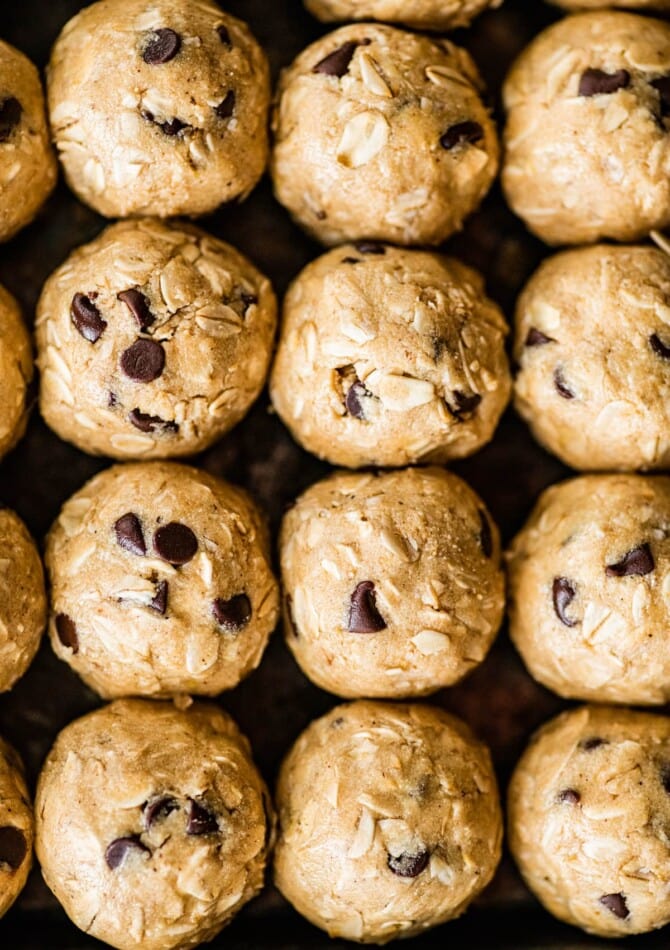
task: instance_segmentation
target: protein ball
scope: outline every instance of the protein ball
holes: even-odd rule
[[[24,434],[27,424],[30,407],[29,387],[34,373],[32,347],[30,337],[22,318],[18,304],[11,294],[0,284],[0,459],[12,449]]]
[[[32,865],[32,856],[34,829],[33,811],[24,777],[22,763],[16,751],[0,737],[0,918],[6,913],[23,889]]]
[[[355,20],[377,20],[400,24],[419,30],[433,30],[442,31],[467,26],[472,20],[486,9],[499,6],[502,0],[452,0],[446,3],[442,0],[303,0],[309,12],[324,22]]]

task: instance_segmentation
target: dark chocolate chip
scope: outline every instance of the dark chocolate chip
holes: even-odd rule
[[[19,101],[14,97],[9,97],[0,102],[0,143],[6,142],[20,122],[23,110]]]
[[[627,906],[626,897],[621,893],[613,893],[604,895],[599,898],[599,903],[605,907],[613,914],[620,919],[625,919],[629,917],[630,913]]]
[[[564,577],[555,577],[552,586],[552,594],[554,611],[561,622],[568,627],[572,627],[576,625],[577,621],[571,619],[566,615],[566,611],[576,595],[576,589],[572,582]]]
[[[555,341],[554,339],[546,335],[534,327],[531,327],[528,332],[525,342],[525,347],[533,347],[547,344]]]
[[[627,552],[621,560],[614,564],[606,566],[606,574],[609,576],[619,577],[630,576],[643,576],[652,572],[655,567],[655,562],[648,542],[641,545]]]
[[[251,619],[252,612],[251,603],[247,595],[243,593],[234,596],[228,600],[217,598],[212,604],[212,612],[217,623],[229,632],[237,632],[245,627]]]
[[[125,375],[136,382],[148,383],[160,377],[165,365],[165,353],[160,343],[152,340],[139,339],[122,353],[120,361],[121,368]]]
[[[110,391],[108,394],[107,404],[109,408],[115,408],[118,404],[118,399],[115,393]]]
[[[216,816],[201,803],[197,802],[193,799],[189,799],[187,830],[187,835],[201,835],[210,834],[218,832],[219,828]]]
[[[77,292],[73,297],[70,309],[71,320],[78,332],[90,343],[95,343],[100,338],[107,326],[107,322],[103,320],[98,309],[87,296]]]
[[[378,256],[386,254],[386,248],[382,243],[374,241],[365,240],[356,242],[353,245],[358,252],[365,255],[376,255]]]
[[[662,358],[666,359],[670,359],[670,345],[664,344],[657,334],[653,333],[649,338],[649,342],[653,351]]]
[[[124,549],[138,556],[144,556],[146,553],[146,546],[140,521],[138,517],[134,513],[130,512],[125,514],[116,521],[114,526],[117,543]]]
[[[134,427],[144,432],[153,432],[157,429],[165,431],[177,432],[179,428],[178,424],[173,421],[167,421],[158,416],[153,415],[141,412],[137,407],[128,414],[128,419]]]
[[[108,866],[111,870],[117,869],[125,860],[127,855],[135,851],[143,853],[150,853],[148,848],[141,842],[138,835],[131,835],[118,838],[111,842],[106,849],[105,854],[105,859]]]
[[[663,787],[666,792],[670,795],[670,762],[666,762],[661,765],[660,772],[660,780]]]
[[[177,54],[181,47],[181,38],[179,34],[168,28],[161,28],[154,31],[143,52],[143,58],[144,62],[150,65],[159,65],[164,64],[172,60]]]
[[[493,539],[490,521],[486,513],[481,508],[479,511],[480,526],[479,539],[481,547],[485,557],[490,558],[493,552]]]
[[[246,316],[247,312],[251,306],[258,304],[258,298],[255,294],[251,294],[243,291],[240,294],[240,299],[243,305],[244,309],[244,316]]]
[[[24,833],[19,829],[10,825],[0,827],[0,865],[5,864],[13,871],[17,870],[21,865],[27,853],[27,842]]]
[[[608,741],[600,737],[594,736],[580,741],[579,746],[581,750],[589,752],[604,745],[608,745]]]
[[[161,129],[166,136],[176,136],[184,129],[188,127],[188,125],[177,118],[172,118],[171,120],[160,123],[156,123]]]
[[[367,40],[361,43],[353,41],[348,41],[328,55],[314,66],[312,72],[340,78],[346,74],[356,49],[360,45],[367,45],[371,41]]]
[[[236,96],[234,90],[229,90],[223,100],[216,106],[214,110],[218,118],[225,119],[230,118],[233,114],[235,106]]]
[[[402,853],[396,856],[389,853],[387,857],[387,864],[390,870],[398,876],[412,878],[416,877],[427,867],[430,856],[428,852],[424,850],[417,853]]]
[[[349,632],[360,633],[373,633],[386,629],[387,625],[376,606],[376,600],[375,587],[373,581],[364,581],[359,583],[351,595],[347,628]]]
[[[350,387],[345,397],[345,407],[348,414],[360,420],[365,420],[365,413],[362,401],[363,398],[372,396],[360,380],[356,379]]]
[[[189,527],[178,522],[171,522],[155,531],[153,542],[156,553],[164,560],[175,566],[183,565],[189,562],[196,554],[198,547],[198,542],[194,533]]]
[[[460,419],[464,416],[473,412],[480,405],[482,396],[476,393],[468,395],[460,391],[456,390],[452,394],[453,404],[448,406],[453,415]]]
[[[79,648],[78,636],[75,622],[66,614],[61,613],[56,616],[55,621],[56,631],[59,639],[63,646],[71,649],[75,655]]]
[[[347,256],[341,260],[341,264],[348,264],[353,265],[361,263],[360,259],[355,258],[350,256]]]
[[[604,94],[611,94],[630,85],[630,75],[628,71],[623,69],[609,73],[596,68],[587,68],[580,77],[578,95],[584,97],[589,97]]]
[[[661,118],[666,117],[670,114],[670,75],[666,75],[651,81],[650,85],[658,92],[660,101],[660,112]]]
[[[148,605],[150,609],[152,609],[161,615],[165,614],[167,608],[168,594],[168,583],[166,580],[162,580],[157,585],[155,595]]]
[[[570,787],[561,791],[558,795],[558,800],[560,803],[564,803],[572,805],[576,805],[580,803],[581,799],[580,793]]]
[[[145,295],[135,288],[131,288],[117,294],[117,299],[127,306],[137,322],[138,326],[141,331],[146,331],[154,322],[155,318],[149,308],[149,302]]]
[[[148,830],[155,824],[160,821],[179,808],[178,802],[174,798],[167,796],[162,796],[149,801],[143,806],[143,819],[145,827]]]
[[[232,46],[232,44],[229,31],[225,25],[222,24],[215,28],[220,40],[224,45],[228,46]]]
[[[441,146],[446,150],[450,150],[463,143],[474,144],[482,140],[484,133],[482,126],[478,123],[473,121],[463,121],[452,126],[441,136],[440,141]]]
[[[567,384],[563,375],[561,368],[556,368],[553,375],[554,385],[557,392],[562,398],[570,400],[575,398],[575,394]]]

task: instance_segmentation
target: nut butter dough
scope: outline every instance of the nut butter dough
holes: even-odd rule
[[[282,332],[271,378],[271,393],[275,408],[296,439],[309,451],[336,464],[354,467],[370,464],[398,466],[419,461],[441,462],[470,455],[490,440],[509,397],[510,377],[503,342],[508,329],[499,308],[485,296],[481,275],[457,261],[434,253],[389,247],[366,241],[332,250],[307,266],[290,286],[284,304]]]
[[[30,401],[28,387],[33,377],[33,358],[31,341],[17,302],[7,290],[0,285],[0,459],[13,448],[25,432],[30,408]]]
[[[520,368],[515,385],[515,406],[530,425],[537,439],[567,464],[579,469],[656,469],[670,466],[670,257],[653,247],[622,247],[602,246],[566,251],[546,260],[528,282],[517,303],[515,357]]]
[[[481,500],[459,477],[440,469],[410,469],[378,475],[341,473],[310,487],[284,517],[280,541],[287,643],[304,671],[316,684],[341,696],[403,697],[423,695],[458,681],[484,659],[501,622],[504,606],[504,589],[498,532]]]
[[[244,416],[266,380],[276,322],[276,300],[268,280],[234,248],[189,225],[167,225],[153,219],[115,223],[89,244],[77,249],[46,282],[38,305],[37,320],[38,359],[41,371],[40,407],[46,422],[62,437],[88,452],[120,458],[145,458],[189,455],[204,449],[229,430]]]
[[[461,227],[465,218],[477,207],[491,185],[499,164],[496,129],[481,99],[481,80],[469,53],[450,43],[370,23],[344,26],[308,47],[281,76],[274,119],[275,139],[272,167],[277,198],[309,233],[328,245],[355,238],[376,238],[402,244],[438,244]]]
[[[382,944],[396,937],[408,937],[460,915],[491,879],[500,858],[502,831],[497,786],[488,751],[459,719],[433,707],[361,701],[333,709],[303,732],[282,764],[277,792],[280,833],[275,853],[275,884],[302,915],[334,937]]]
[[[233,687],[258,664],[278,614],[278,588],[270,569],[268,532],[260,514],[244,492],[206,473],[180,464],[158,462],[116,466],[97,475],[67,501],[47,538],[46,562],[51,584],[50,632],[53,649],[93,688],[104,697],[140,694],[158,697],[186,693],[213,695]]]
[[[670,24],[622,12],[595,12],[567,17],[538,35],[516,60],[504,84],[503,96],[508,115],[505,137],[506,152],[501,181],[509,204],[533,232],[550,244],[589,243],[600,239],[635,240],[670,223]]]
[[[28,792],[24,778],[22,764],[16,751],[0,737],[0,918],[4,915],[16,899],[25,885],[32,863],[32,855],[34,828],[34,819]]]
[[[233,199],[246,197],[265,169],[268,149],[266,128],[269,103],[269,71],[266,57],[246,25],[207,0],[102,0],[82,10],[66,24],[54,47],[48,71],[48,100],[53,133],[68,183],[80,199],[107,217],[147,214],[163,216],[204,214]]]
[[[73,722],[61,732],[44,765],[37,789],[37,853],[45,880],[75,924],[92,936],[122,950],[165,950],[193,947],[212,938],[261,887],[272,821],[266,788],[251,759],[249,745],[228,715],[212,705],[196,704],[184,713],[167,704],[123,699]]]
[[[517,767],[508,792],[509,845],[528,886],[552,914],[569,923],[605,937],[616,937],[645,932],[665,925],[670,918],[670,717],[606,707],[584,707],[563,713],[536,733]]]
[[[440,31],[466,26],[477,16],[486,9],[499,6],[502,0],[304,0],[306,8],[323,22],[370,19],[402,24],[416,29],[436,30]]]

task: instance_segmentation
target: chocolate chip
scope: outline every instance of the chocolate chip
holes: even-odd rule
[[[19,829],[10,825],[0,827],[0,864],[8,865],[13,872],[20,867],[27,853],[27,843],[24,833]]]
[[[0,102],[0,143],[6,142],[10,137],[13,131],[20,122],[23,110],[19,101],[14,97],[8,97]]]
[[[652,572],[655,567],[655,562],[648,542],[641,545],[627,552],[619,562],[606,566],[606,574],[609,576],[619,577],[630,576],[643,576]]]
[[[151,37],[143,52],[143,58],[144,62],[150,65],[158,65],[167,63],[175,57],[181,48],[181,38],[179,34],[168,28],[161,28],[154,31]]]
[[[216,106],[214,110],[218,118],[225,119],[230,118],[233,114],[235,106],[236,96],[234,90],[229,90],[223,100]]]
[[[115,393],[111,392],[108,392],[108,397],[107,404],[109,408],[115,408],[118,404],[118,399]]]
[[[125,375],[133,380],[144,383],[148,383],[160,377],[165,365],[165,353],[160,343],[152,340],[139,339],[122,353],[120,361],[121,368]]]
[[[243,593],[234,596],[228,600],[217,598],[212,604],[212,612],[218,624],[230,632],[237,632],[246,626],[251,618],[252,612],[251,603],[247,595]]]
[[[484,133],[482,126],[478,123],[473,121],[463,121],[452,126],[441,136],[440,141],[441,146],[446,150],[450,150],[456,147],[462,143],[475,144],[483,139]]]
[[[486,558],[491,558],[493,551],[493,540],[491,527],[489,518],[481,508],[479,511],[480,527],[479,539],[482,550]]]
[[[140,330],[145,331],[154,323],[155,319],[149,308],[149,302],[145,295],[135,288],[130,288],[117,294],[117,298],[128,307],[136,321]]]
[[[341,263],[344,264],[354,265],[362,262],[358,259],[350,256],[347,256],[341,260]]]
[[[72,649],[74,654],[78,653],[79,647],[78,637],[75,622],[66,614],[61,613],[56,616],[55,621],[56,631],[59,639],[63,646]]]
[[[130,512],[125,514],[116,521],[114,526],[117,543],[125,550],[139,556],[144,556],[146,553],[146,546],[140,521],[138,517],[134,513]]]
[[[184,129],[188,127],[187,124],[176,118],[172,118],[171,120],[160,123],[155,123],[160,127],[164,134],[172,137],[177,135]]]
[[[143,819],[145,827],[148,830],[155,824],[160,821],[179,808],[178,802],[174,798],[167,796],[162,796],[149,801],[143,806]]]
[[[613,914],[620,919],[625,919],[629,917],[630,913],[628,909],[625,896],[621,893],[613,893],[604,895],[599,898],[599,903],[605,907]]]
[[[216,833],[219,829],[218,823],[215,815],[202,804],[197,802],[193,799],[189,799],[187,830],[187,835],[202,835]]]
[[[600,737],[595,736],[579,741],[579,747],[581,750],[589,752],[604,745],[608,745],[608,741]]]
[[[148,605],[150,609],[152,609],[161,615],[165,614],[167,608],[168,594],[168,583],[165,579],[158,583],[155,595]]]
[[[77,330],[88,342],[93,343],[97,342],[107,326],[107,322],[103,320],[98,309],[87,296],[77,292],[73,297],[70,309],[71,320]]]
[[[482,399],[481,395],[475,393],[468,395],[460,391],[456,390],[452,392],[453,404],[447,404],[453,415],[460,419],[464,416],[473,412],[478,406]]]
[[[386,629],[387,625],[376,606],[376,598],[374,582],[369,581],[360,582],[351,595],[347,630],[351,632],[360,633],[373,633]]]
[[[355,249],[360,253],[366,255],[385,255],[386,249],[384,245],[379,242],[366,240],[367,241],[362,241],[354,242]]]
[[[630,75],[628,71],[623,69],[610,73],[594,68],[587,68],[580,77],[578,95],[584,97],[589,97],[604,94],[611,94],[630,85]]]
[[[131,835],[116,839],[109,844],[105,852],[105,859],[108,866],[111,870],[117,869],[125,860],[127,856],[134,851],[142,853],[150,853],[148,848],[141,842],[138,835]]]
[[[371,396],[371,394],[360,380],[356,379],[347,392],[345,398],[345,407],[348,414],[360,420],[365,420],[365,414],[362,399]]]
[[[581,799],[580,793],[570,787],[561,791],[558,795],[558,800],[560,803],[564,803],[572,805],[576,805],[580,803]]]
[[[562,398],[571,400],[571,399],[575,398],[575,394],[568,386],[564,378],[561,368],[556,368],[553,375],[554,385],[557,392]]]
[[[663,787],[666,792],[670,795],[670,762],[666,762],[661,765],[660,772],[660,780]]]
[[[650,84],[659,94],[660,106],[660,112],[661,118],[666,117],[670,114],[670,76],[666,75],[651,81]]]
[[[427,867],[430,856],[428,852],[424,850],[414,854],[405,852],[398,855],[387,854],[387,864],[390,870],[398,876],[412,878],[416,877]]]
[[[525,342],[525,347],[533,347],[547,344],[555,341],[554,339],[546,335],[534,327],[531,327],[528,332]]]
[[[254,294],[252,294],[242,291],[240,293],[240,299],[243,305],[244,309],[245,318],[250,307],[258,303],[258,297]]]
[[[323,74],[340,78],[346,74],[356,49],[360,45],[368,45],[371,40],[365,40],[361,42],[349,41],[328,55],[313,67],[312,73]]]
[[[194,533],[189,527],[178,522],[172,522],[161,527],[155,532],[153,542],[156,553],[163,559],[174,566],[184,565],[194,557],[198,548],[198,542]]]
[[[221,42],[225,45],[230,47],[232,44],[229,31],[225,25],[222,24],[215,28]]]
[[[566,610],[573,600],[576,595],[576,589],[571,581],[564,577],[555,577],[552,586],[552,594],[554,610],[560,621],[567,627],[572,627],[576,625],[577,621],[570,619],[566,614]]]
[[[141,412],[137,407],[128,414],[128,419],[134,427],[144,432],[153,432],[157,429],[165,431],[177,432],[179,428],[178,424],[173,421],[167,421],[158,416],[153,415]]]
[[[657,334],[653,333],[649,338],[649,342],[653,351],[662,358],[666,359],[670,359],[670,345],[664,344]]]

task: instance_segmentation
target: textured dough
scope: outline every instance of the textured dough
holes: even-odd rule
[[[550,912],[563,920],[605,937],[623,936],[653,930],[670,921],[670,723],[669,717],[606,707],[583,707],[560,714],[536,733],[518,765],[510,784],[508,800],[509,845],[527,884]]]
[[[31,341],[27,330],[23,322],[18,304],[11,294],[0,284],[0,459],[13,448],[25,432],[30,408],[28,387],[33,377],[33,358]]]
[[[268,371],[276,322],[276,300],[269,282],[240,252],[196,228],[146,219],[113,224],[89,244],[74,251],[46,282],[37,309],[38,362],[41,370],[40,407],[46,422],[62,437],[88,452],[119,458],[155,458],[190,455],[203,450],[232,428],[245,414],[263,386]]]
[[[308,727],[293,746],[281,768],[276,799],[280,829],[274,867],[276,885],[299,912],[331,935],[364,942],[384,943],[396,937],[408,937],[460,915],[491,879],[500,858],[502,823],[496,781],[488,751],[461,721],[439,709],[418,705],[399,705],[363,701],[337,707]]]
[[[352,467],[370,464],[399,466],[420,461],[441,462],[470,455],[489,441],[509,398],[510,376],[503,344],[508,329],[499,307],[486,297],[480,274],[455,260],[434,253],[380,246],[367,241],[330,251],[307,266],[291,285],[284,301],[282,330],[270,385],[274,406],[296,439],[310,451],[336,464]]]
[[[108,218],[148,213],[162,217],[204,214],[231,200],[246,197],[258,181],[266,165],[268,148],[266,127],[270,93],[268,60],[246,25],[207,0],[100,0],[81,11],[65,25],[54,47],[47,75],[49,108],[53,134],[68,183],[80,199]]]
[[[622,12],[595,12],[569,16],[542,32],[519,56],[504,83],[503,96],[507,117],[502,183],[508,202],[530,229],[549,244],[588,243],[601,239],[635,240],[670,223],[670,24]],[[609,85],[610,91],[593,93]]]
[[[46,623],[47,606],[43,570],[39,554],[34,542],[20,518],[13,512],[0,506],[0,692],[9,690],[26,671],[37,651]]]
[[[436,30],[441,31],[466,26],[477,16],[486,9],[499,6],[503,0],[304,0],[306,8],[319,19],[326,22],[350,20],[378,20],[402,24],[417,29]]]
[[[528,421],[537,440],[569,465],[579,469],[665,469],[670,463],[670,259],[663,251],[650,247],[616,247],[605,245],[563,252],[544,261],[524,289],[517,303],[515,357],[520,368],[515,385],[516,410]]]
[[[193,947],[214,937],[236,912],[261,889],[273,819],[264,783],[251,760],[249,745],[228,715],[212,705],[198,704],[183,712],[169,705],[138,700],[120,700],[75,721],[60,733],[40,775],[36,799],[37,831],[36,849],[44,879],[75,924],[88,934],[122,950],[167,950]]]
[[[396,698],[423,695],[457,682],[483,660],[500,625],[504,608],[504,581],[500,566],[499,534],[480,498],[457,476],[436,468],[407,470],[377,475],[342,473],[311,486],[284,517],[280,537],[286,640],[302,669],[317,684],[343,697],[371,696]]]
[[[0,737],[0,918],[4,915],[16,899],[25,885],[32,863],[32,854],[34,831],[34,817],[24,777],[22,764],[16,751]]]
[[[246,493],[202,471],[181,465],[155,462],[115,466],[97,475],[65,503],[47,538],[46,563],[51,585],[50,637],[56,654],[70,664],[87,684],[106,697],[140,694],[158,697],[186,693],[213,695],[233,687],[258,665],[278,614],[278,589],[270,568],[268,532],[260,514]]]
[[[402,244],[438,244],[461,227],[465,218],[479,205],[496,175],[499,152],[496,129],[480,97],[481,80],[469,53],[447,42],[372,24],[344,26],[308,47],[281,76],[274,119],[275,141],[272,164],[276,197],[308,232],[328,245],[355,238],[376,238]]]

